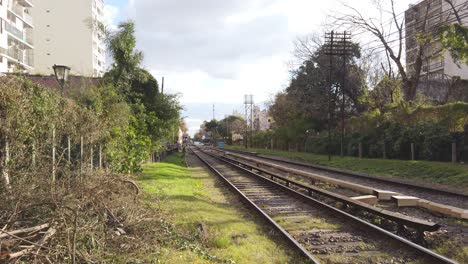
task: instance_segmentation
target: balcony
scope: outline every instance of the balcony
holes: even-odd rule
[[[445,64],[444,63],[443,61],[429,65],[424,65],[422,69],[422,72],[433,72],[443,68]]]
[[[33,27],[33,19],[31,15],[28,14],[29,10],[17,4],[13,4],[8,11],[13,14],[23,22],[24,27]]]
[[[17,0],[18,4],[19,4],[25,7],[33,7],[33,0]]]
[[[6,55],[6,58],[11,61],[15,63],[21,64],[24,68],[33,68],[33,54],[32,50],[24,50],[17,48],[13,47],[7,48],[9,49],[0,48],[0,53]]]
[[[24,32],[18,29],[14,26],[8,23],[5,23],[5,27],[6,31],[20,41],[26,44],[31,48],[33,48],[33,38],[31,32],[33,31],[25,29]]]

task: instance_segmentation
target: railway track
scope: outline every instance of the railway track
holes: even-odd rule
[[[390,189],[393,191],[425,199],[442,204],[468,209],[468,194],[460,191],[445,189],[447,188],[439,188],[405,181],[396,179],[392,179],[361,173],[322,166],[309,163],[294,161],[277,157],[262,155],[255,153],[245,151],[233,150],[223,150],[226,152],[236,153],[252,157],[256,159],[273,163],[295,169],[299,169],[305,171],[332,178],[369,186],[378,189]]]
[[[280,184],[240,166],[198,149],[192,149],[192,152],[229,186],[242,197],[244,201],[270,223],[290,244],[296,248],[313,263],[457,263],[427,249],[333,207]]]

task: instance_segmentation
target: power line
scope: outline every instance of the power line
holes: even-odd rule
[[[411,25],[411,26],[416,28],[420,27],[425,24],[430,24],[430,21],[433,21],[440,18],[448,13],[450,13],[453,11],[450,9],[446,10],[436,15],[431,16],[427,19],[413,23],[415,25]],[[456,22],[458,18],[454,18],[448,19],[444,21],[440,21],[439,24]],[[389,37],[396,34],[400,34],[400,30],[398,30],[384,35],[384,37],[388,38]],[[381,41],[380,39],[376,39],[368,42],[364,44],[360,44],[363,46],[368,45],[372,43]],[[459,4],[454,8],[456,8],[460,7],[464,5],[467,5],[466,1],[465,3]],[[367,33],[372,34],[375,38],[375,35],[367,30]],[[462,19],[466,17],[467,14],[461,16]],[[407,31],[403,30],[402,32],[404,36],[404,33]],[[431,25],[434,26],[436,25]]]

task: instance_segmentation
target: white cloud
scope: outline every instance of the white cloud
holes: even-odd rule
[[[291,59],[292,42],[297,36],[309,33],[322,33],[327,14],[343,11],[343,3],[349,3],[365,14],[373,15],[369,6],[370,1],[333,0],[327,1],[294,0],[175,0],[129,0],[127,9],[119,11],[136,22],[138,47],[145,55],[145,65],[160,81],[161,75],[166,77],[166,92],[182,93],[181,101],[186,105],[186,113],[191,133],[198,127],[202,120],[211,119],[211,103],[222,105],[220,113],[226,114],[237,108],[242,107],[243,94],[253,94],[256,102],[264,102],[288,84],[289,74],[284,62]],[[107,14],[109,21],[114,21],[118,13],[109,5]],[[399,13],[406,8],[410,0],[397,1]]]
[[[115,30],[117,27],[117,18],[118,18],[120,13],[120,9],[116,6],[105,4],[104,9],[104,24],[111,28],[109,29]]]

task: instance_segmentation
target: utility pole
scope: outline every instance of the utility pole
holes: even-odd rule
[[[245,114],[246,124],[245,143],[245,148],[246,148],[250,147],[252,138],[253,118],[253,95],[245,95],[244,106],[245,104]]]
[[[327,104],[328,102],[327,111],[328,111],[327,116],[328,142],[327,146],[328,156],[328,160],[331,161],[331,91],[333,83],[333,56],[332,56],[334,45],[334,31],[330,32],[332,33],[327,33],[325,39],[326,37],[326,43],[325,45],[327,49],[326,54],[329,55],[330,60],[329,63],[329,86],[327,90]]]
[[[215,120],[215,104],[213,104],[213,119],[211,120]]]
[[[161,88],[161,94],[164,94],[164,82],[165,80],[163,75],[162,79]]]
[[[331,33],[327,33],[325,37],[326,39],[326,45],[325,43],[326,50],[325,54],[330,56],[330,61],[329,90],[328,97],[328,115],[329,151],[329,160],[331,160],[331,96],[331,92],[333,84],[333,57],[338,56],[342,58],[343,65],[342,67],[343,71],[342,76],[340,93],[341,97],[341,105],[340,109],[341,113],[341,129],[340,152],[341,157],[345,156],[344,155],[344,146],[345,124],[345,88],[347,73],[347,57],[352,54],[352,49],[351,34],[345,31],[342,33],[337,33],[333,31]]]

